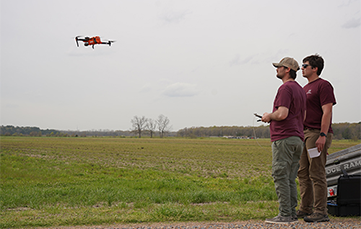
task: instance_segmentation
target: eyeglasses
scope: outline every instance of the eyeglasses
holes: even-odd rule
[[[311,65],[308,64],[302,64],[303,69],[304,68],[306,68]]]

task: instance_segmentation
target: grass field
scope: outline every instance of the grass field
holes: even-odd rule
[[[271,174],[271,145],[269,139],[246,140],[204,138],[206,139],[156,138],[64,138],[36,137],[1,137],[1,163],[0,228],[17,227],[36,227],[78,225],[93,225],[123,223],[185,221],[229,221],[255,219],[262,219],[273,216],[278,213],[278,205]],[[353,141],[334,141],[329,151],[332,153],[361,143]]]

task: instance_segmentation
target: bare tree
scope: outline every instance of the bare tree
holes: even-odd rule
[[[141,138],[142,131],[145,129],[147,121],[147,117],[146,119],[143,115],[143,117],[133,116],[135,117],[131,120],[132,126],[134,132],[138,133],[139,138]]]
[[[155,132],[157,126],[157,122],[154,120],[150,118],[150,120],[149,118],[146,126],[146,127],[149,132],[150,132],[151,137],[152,139],[153,135]]]
[[[168,131],[169,131],[171,127],[169,126],[168,126],[170,122],[170,120],[165,116],[161,114],[162,115],[159,115],[157,120],[156,121],[156,122],[158,126],[158,128],[159,134],[161,138],[165,136],[163,135]]]

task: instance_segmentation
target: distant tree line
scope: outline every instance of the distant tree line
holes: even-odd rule
[[[132,120],[132,124],[140,119],[142,122],[146,120],[140,128],[141,132],[134,127],[138,126],[134,124],[132,130],[127,131],[117,130],[116,131],[110,130],[71,131],[63,131],[52,129],[43,130],[38,127],[17,127],[9,125],[5,126],[0,126],[0,135],[5,136],[37,136],[60,137],[85,137],[89,136],[96,137],[101,137],[105,136],[110,137],[128,137],[136,135],[137,137],[146,136],[154,137],[157,132],[160,137],[169,136],[174,136],[188,138],[211,137],[247,138],[270,138],[269,126],[261,126],[255,127],[249,126],[245,127],[241,126],[224,126],[202,127],[193,127],[180,129],[176,132],[170,132],[169,119],[161,114],[157,120],[147,119],[144,117],[139,117],[135,116]],[[361,140],[361,122],[357,123],[349,123],[334,123],[332,126],[334,133],[334,138],[339,140],[344,139]]]
[[[95,137],[126,137],[131,136],[134,134],[130,132],[132,131],[113,130],[97,130],[79,131],[74,131],[68,130],[70,131],[62,131],[62,133],[65,133],[69,135],[69,136],[82,137],[88,137],[86,136]]]
[[[346,123],[348,122],[344,123],[332,124],[332,126],[334,134],[334,138],[337,139],[348,139],[357,140],[361,139],[361,122],[355,123]]]
[[[60,131],[52,129],[41,130],[39,127],[21,127],[9,125],[6,126],[1,126],[0,129],[0,134],[4,136],[23,136],[21,135],[30,136],[56,135],[60,135],[61,133]]]
[[[194,127],[186,128],[178,130],[177,135],[179,137],[195,138],[200,137],[223,137],[246,138],[270,138],[269,126],[263,126],[254,127],[250,126],[246,127],[240,126],[224,126],[202,127]],[[361,122],[357,123],[338,123],[332,124],[334,134],[334,138],[339,140],[344,139],[348,139],[357,140],[361,139]]]
[[[235,126],[214,126],[212,127],[195,127],[185,128],[177,131],[177,136],[180,137],[194,138],[203,137],[213,137],[246,138],[270,138],[270,132],[268,126],[251,127]]]
[[[134,134],[130,131],[125,131],[117,130],[119,131],[107,130],[100,130],[78,131],[70,131],[72,130],[64,131],[60,130],[50,129],[43,130],[38,127],[21,127],[8,125],[6,126],[0,126],[0,135],[5,136],[36,136],[41,137],[39,136],[56,137],[82,137],[91,136],[95,137],[100,136],[107,136],[120,137],[131,136]]]

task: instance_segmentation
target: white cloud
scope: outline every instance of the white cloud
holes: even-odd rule
[[[140,88],[140,92],[145,93],[151,92],[153,87],[153,85],[152,85],[149,83]]]
[[[356,19],[352,18],[354,19],[351,19],[344,23],[341,27],[344,28],[348,29],[351,28],[356,28],[360,26],[361,24],[361,18]]]
[[[245,58],[242,60],[240,60],[240,55],[238,54],[229,62],[230,66],[239,65],[241,65],[249,63],[253,58],[253,56],[249,56]]]
[[[183,83],[177,82],[166,87],[162,94],[169,97],[190,97],[194,96],[198,94],[198,90],[196,89],[196,85],[192,84]]]
[[[168,11],[163,13],[160,17],[160,19],[168,23],[178,23],[185,19],[186,16],[190,14],[191,14],[191,12],[187,10],[182,10],[180,11]]]

